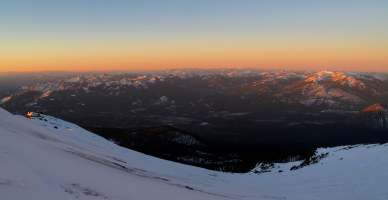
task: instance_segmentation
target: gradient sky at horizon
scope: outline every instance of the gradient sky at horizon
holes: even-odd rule
[[[388,1],[380,0],[361,1],[357,0],[328,0],[324,1],[308,0],[287,1],[283,0],[247,0],[243,1],[229,0],[175,0],[155,1],[145,0],[139,1],[109,0],[69,0],[63,1],[41,0],[0,0],[0,71],[80,70],[84,71],[97,70],[122,70],[165,69],[185,67],[211,68],[224,67],[252,67],[274,69],[321,69],[363,71],[388,71]]]

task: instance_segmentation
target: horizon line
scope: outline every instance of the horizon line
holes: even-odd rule
[[[384,73],[388,73],[388,69],[384,71],[380,70],[336,70],[328,68],[306,69],[294,69],[272,68],[274,69],[255,67],[201,67],[184,67],[180,68],[176,68],[158,69],[115,69],[107,70],[109,69],[97,70],[40,70],[12,71],[0,71],[0,73],[4,74],[11,73],[61,73],[59,72],[66,73],[75,73],[79,72],[83,73],[114,72],[163,72],[177,70],[212,70],[235,69],[250,69],[268,71],[323,71],[346,72],[367,72]]]

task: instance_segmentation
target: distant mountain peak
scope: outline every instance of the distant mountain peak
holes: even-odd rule
[[[319,75],[334,75],[338,73],[339,73],[341,72],[336,72],[325,70],[321,71],[320,71],[314,74]]]
[[[362,108],[362,112],[369,112],[378,111],[382,111],[386,109],[378,103],[376,103],[374,104],[369,106],[363,109]]]
[[[365,88],[365,84],[359,80],[358,80],[352,76],[344,74],[345,73],[340,72],[336,72],[324,70],[325,71],[320,71],[307,76],[304,81],[309,83],[322,84],[329,82],[333,82],[343,86],[356,87]]]
[[[376,129],[388,129],[388,110],[381,106],[380,104],[376,103],[361,110],[356,117],[352,120],[351,124],[362,125]]]

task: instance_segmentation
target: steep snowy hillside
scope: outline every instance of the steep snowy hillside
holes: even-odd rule
[[[58,119],[47,117],[47,121],[37,119],[31,120],[21,116],[14,116],[0,108],[0,189],[1,199],[7,200],[20,199],[110,199],[114,200],[129,199],[266,199],[294,199],[301,200],[324,199],[388,199],[388,175],[385,171],[388,161],[388,145],[361,145],[317,150],[316,156],[304,161],[298,161],[291,163],[275,164],[265,173],[230,174],[211,171],[162,160],[122,148],[75,125]]]

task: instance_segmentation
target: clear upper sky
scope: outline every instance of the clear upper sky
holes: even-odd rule
[[[72,70],[105,70],[164,69],[184,67],[249,67],[287,69],[316,69],[388,71],[388,0],[382,0],[267,0],[140,0],[136,1],[108,0],[0,0],[0,71]]]

